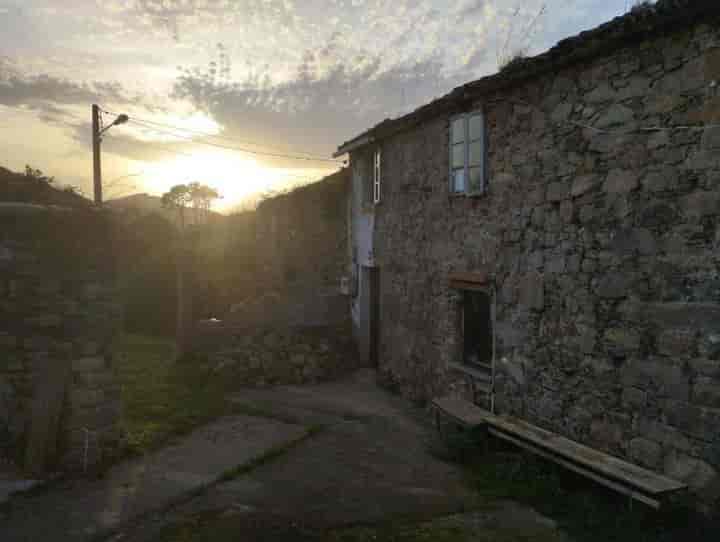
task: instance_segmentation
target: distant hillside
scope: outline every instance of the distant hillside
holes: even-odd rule
[[[132,212],[139,214],[144,214],[154,212],[160,212],[164,211],[160,197],[151,195],[144,193],[139,194],[134,194],[119,198],[112,199],[105,202],[106,207],[118,211]]]
[[[0,202],[17,202],[56,205],[68,207],[86,207],[92,205],[91,201],[68,189],[57,188],[45,178],[39,175],[33,176],[16,172],[0,167]]]

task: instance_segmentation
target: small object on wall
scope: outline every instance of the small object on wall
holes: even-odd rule
[[[352,276],[341,277],[340,282],[340,293],[343,295],[353,296],[353,297],[357,296],[358,283],[357,274],[353,274]]]
[[[340,293],[344,295],[350,295],[350,278],[348,277],[341,277],[340,282]]]

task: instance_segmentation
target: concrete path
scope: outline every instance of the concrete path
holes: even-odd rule
[[[195,431],[176,444],[151,454],[119,465],[111,469],[102,480],[80,480],[62,487],[52,487],[41,493],[13,497],[0,520],[0,541],[5,542],[69,542],[101,537],[102,533],[113,531],[117,527],[177,503],[219,479],[228,471],[240,465],[245,464],[277,447],[284,446],[306,435],[305,427],[269,419],[245,416],[229,416]]]
[[[563,538],[551,522],[529,509],[507,502],[480,502],[465,484],[463,473],[456,467],[438,460],[428,452],[428,441],[432,433],[425,416],[408,408],[407,403],[383,392],[375,386],[373,372],[361,371],[351,379],[341,382],[308,387],[288,387],[265,390],[248,390],[233,397],[233,401],[258,407],[282,416],[294,416],[310,424],[322,424],[324,429],[280,457],[234,479],[217,484],[193,499],[171,509],[150,521],[140,522],[116,535],[112,542],[208,541],[324,541],[330,531],[360,525],[371,525],[401,519],[420,523],[435,518],[476,531],[478,540],[530,540],[557,541]]]

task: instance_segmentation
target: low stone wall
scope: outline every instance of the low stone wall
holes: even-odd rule
[[[104,448],[113,446],[119,436],[117,422],[120,411],[120,391],[113,374],[110,347],[120,322],[120,311],[116,296],[112,225],[104,215],[92,209],[71,209],[25,204],[0,203],[0,455],[24,464],[38,474],[47,469],[90,466],[100,460]]]
[[[306,327],[257,327],[238,330],[230,334],[217,329],[201,331],[198,347],[210,352],[209,361],[211,368],[226,375],[237,383],[262,387],[272,385],[312,383],[337,378],[360,366],[349,326],[333,327]],[[211,340],[202,341],[202,335]]]

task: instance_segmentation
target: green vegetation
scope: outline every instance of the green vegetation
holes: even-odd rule
[[[200,364],[186,361],[175,363],[175,345],[171,340],[134,335],[124,335],[116,344],[114,355],[119,378],[121,382],[124,404],[123,423],[129,452],[140,453],[153,449],[173,436],[186,433],[199,425],[226,413],[223,383],[212,377],[211,373]]]
[[[124,406],[122,423],[126,438],[126,451],[130,453],[142,453],[155,449],[170,439],[187,433],[199,426],[223,415],[242,414],[277,419],[286,422],[296,422],[256,406],[233,403],[226,401],[227,394],[233,391],[234,382],[213,372],[205,359],[198,356],[190,356],[177,362],[174,343],[168,339],[128,334],[119,337],[114,349],[115,364],[122,387]],[[311,432],[318,431],[314,427]]]
[[[313,437],[323,430],[323,426],[319,425],[313,425],[308,428],[304,435],[286,443],[269,449],[265,453],[250,461],[234,468],[224,473],[221,479],[223,481],[228,481],[248,473],[283,456],[293,448],[305,441]]]
[[[718,532],[711,533],[708,525],[682,504],[668,505],[659,512],[639,503],[633,503],[626,497],[529,453],[525,453],[496,442],[491,442],[492,449],[486,453],[477,455],[465,465],[470,483],[481,498],[488,500],[511,499],[529,506],[558,523],[559,527],[575,540],[593,542],[619,541],[638,542],[658,542],[682,539],[699,541],[704,540],[717,540]]]
[[[529,525],[507,521],[496,521],[491,514],[481,513],[449,516],[423,522],[393,522],[371,527],[356,527],[337,530],[326,534],[321,540],[325,542],[472,542],[478,541],[499,542],[560,542],[565,539],[552,527],[545,525]]]

